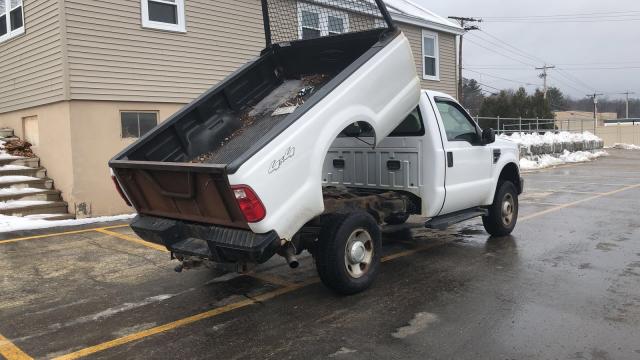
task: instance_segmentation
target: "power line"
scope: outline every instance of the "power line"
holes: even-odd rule
[[[473,70],[467,69],[466,68],[463,70],[486,76],[514,83],[522,85],[533,86],[537,86],[536,84],[528,83],[527,82],[514,80],[502,77]]]
[[[506,20],[486,20],[486,22],[495,23],[532,23],[541,24],[548,23],[552,24],[565,23],[588,23],[611,22],[621,22],[636,21],[640,21],[640,17],[636,18],[622,18],[604,19],[600,19],[586,20],[576,19],[540,20],[516,20],[512,19]]]
[[[482,33],[485,34],[495,40],[506,45],[507,46],[523,54],[536,61],[540,62],[545,63],[546,61],[535,55],[529,53],[520,49],[493,35],[484,30],[481,29]]]
[[[584,82],[580,79],[562,68],[557,68],[557,73],[559,74],[568,80],[590,91],[594,90],[593,89],[592,87]]]
[[[522,64],[527,65],[533,67],[535,67],[535,65],[530,63],[527,63],[518,59],[512,57],[499,52],[494,49],[491,49],[480,44],[470,39],[467,40],[477,46],[492,52],[496,54],[512,60]]]
[[[522,54],[521,57],[526,57],[535,61],[539,60],[546,65],[542,68],[547,67],[545,60],[535,55],[529,53],[516,47],[497,37],[483,30],[481,30],[483,33],[513,49],[512,53],[516,53],[516,51]],[[586,84],[572,75],[567,72],[563,71],[559,74],[569,81],[581,87],[584,87],[590,91],[592,90],[592,87]],[[542,76],[546,83],[547,76],[546,69]],[[574,89],[577,89],[573,86],[568,86]],[[546,96],[546,90],[545,93]]]
[[[538,61],[530,56],[524,55],[513,50],[501,44],[491,40],[481,37],[477,33],[473,35],[472,39],[492,46],[494,51],[499,50],[510,56],[515,56],[519,59],[525,61],[520,63],[526,63],[532,61],[537,63]],[[532,63],[528,65],[533,66]]]
[[[460,25],[465,32],[459,36],[459,49],[458,54],[459,58],[458,61],[459,65],[458,82],[458,98],[461,103],[464,99],[463,86],[462,66],[463,62],[463,44],[464,34],[470,31],[479,30],[479,27],[474,25],[468,26],[465,24],[470,23],[477,23],[482,22],[482,19],[478,19],[469,17],[465,17],[449,16],[450,19],[456,20],[460,22]]]
[[[632,11],[605,11],[589,13],[582,13],[560,14],[534,15],[522,16],[510,17],[506,17],[494,16],[496,17],[488,16],[482,18],[489,19],[493,19],[516,18],[537,18],[560,17],[572,17],[595,16],[601,16],[623,14],[627,14],[640,13],[640,11],[630,10]]]

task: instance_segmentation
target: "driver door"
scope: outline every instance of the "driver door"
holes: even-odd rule
[[[487,193],[491,191],[493,158],[491,148],[482,144],[481,130],[475,122],[457,102],[447,98],[434,97],[436,113],[442,125],[441,131],[443,139],[443,144],[446,155],[446,178],[445,182],[446,194],[444,206],[440,214],[446,214],[482,205],[489,205],[483,203],[487,197]]]

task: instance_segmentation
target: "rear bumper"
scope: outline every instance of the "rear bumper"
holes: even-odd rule
[[[272,257],[280,246],[280,239],[277,233],[273,231],[263,234],[256,234],[250,231],[209,225],[204,225],[182,221],[156,217],[138,215],[131,223],[131,227],[138,236],[145,240],[165,246],[171,251],[177,254],[195,256],[222,263],[237,262],[263,263]]]

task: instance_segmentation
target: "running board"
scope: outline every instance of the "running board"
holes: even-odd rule
[[[428,228],[440,230],[444,230],[450,226],[454,224],[462,222],[476,217],[488,215],[488,210],[484,208],[477,207],[473,208],[435,217],[425,222],[425,227]]]

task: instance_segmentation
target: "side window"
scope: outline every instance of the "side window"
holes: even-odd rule
[[[298,2],[298,13],[299,39],[312,39],[325,36],[341,34],[349,31],[349,14],[337,10],[300,2]]]
[[[169,31],[182,32],[186,32],[185,19],[184,0],[141,0],[141,6],[142,26],[146,28],[150,28]]]
[[[423,49],[422,47],[423,69],[423,79],[430,80],[439,80],[439,55],[438,34],[424,30],[422,32],[422,41]]]
[[[143,136],[157,125],[158,112],[121,112],[121,138],[137,138]]]
[[[464,111],[450,101],[436,99],[436,104],[441,116],[447,137],[448,141],[467,141],[471,143],[475,143],[479,140],[476,126],[472,119],[468,118]]]
[[[22,0],[0,0],[0,42],[4,41],[24,33],[24,17]]]
[[[420,110],[418,107],[407,116],[407,118],[388,136],[393,137],[420,136],[424,136],[425,131],[421,114]]]

